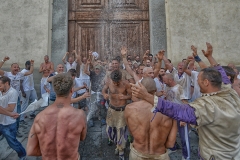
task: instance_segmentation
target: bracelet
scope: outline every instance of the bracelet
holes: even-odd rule
[[[198,55],[194,57],[194,58],[196,62],[200,62],[201,60],[199,56]]]

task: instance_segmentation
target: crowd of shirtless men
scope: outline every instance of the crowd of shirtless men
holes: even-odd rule
[[[199,160],[240,160],[240,102],[240,75],[235,65],[231,63],[224,65],[218,64],[213,55],[213,48],[210,43],[206,43],[206,49],[199,55],[195,46],[189,47],[190,56],[182,58],[175,68],[170,60],[164,55],[165,51],[161,49],[155,56],[146,51],[142,57],[128,53],[127,47],[122,47],[120,55],[108,61],[100,61],[97,54],[90,51],[86,57],[75,51],[67,52],[62,59],[64,64],[58,64],[54,71],[54,64],[50,62],[48,56],[44,56],[44,61],[40,66],[39,71],[42,75],[41,84],[41,95],[48,93],[49,97],[49,105],[36,115],[34,111],[27,114],[19,115],[33,100],[37,98],[33,80],[34,60],[25,62],[25,68],[21,72],[18,63],[12,63],[10,72],[0,70],[0,132],[6,139],[10,147],[16,151],[20,159],[24,159],[28,156],[42,156],[42,159],[57,160],[68,160],[81,159],[78,150],[80,141],[85,139],[88,127],[94,126],[93,119],[96,115],[105,127],[109,145],[116,144],[115,154],[119,155],[119,160],[123,160],[127,157],[131,160],[168,160],[171,153],[179,149],[176,139],[178,133],[181,140],[182,159],[190,159],[190,151],[189,130],[195,129],[199,138]],[[25,116],[36,117],[29,133],[26,151],[16,138],[19,124],[24,124]],[[123,154],[129,137],[132,137],[129,155]],[[0,68],[4,65],[4,61],[11,60],[6,55],[0,63]],[[206,57],[210,64],[205,64],[200,57]]]

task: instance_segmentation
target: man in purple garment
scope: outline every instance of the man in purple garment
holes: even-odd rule
[[[232,123],[235,122],[239,122],[240,118],[240,100],[236,92],[231,88],[230,81],[227,76],[222,67],[218,65],[214,58],[212,56],[212,46],[207,42],[207,51],[203,51],[204,56],[208,59],[210,63],[213,68],[206,68],[202,70],[199,74],[198,78],[198,82],[202,96],[193,102],[189,104],[179,104],[167,101],[160,98],[158,100],[155,111],[159,112],[177,120],[183,121],[191,124],[195,125],[198,131],[199,137],[199,153],[200,159],[206,160],[225,159],[240,159],[240,127],[238,123]],[[145,88],[140,84],[140,86],[132,84],[132,90],[133,96],[147,100],[153,95],[148,94]],[[197,62],[201,62],[201,59],[197,56],[194,57]],[[150,102],[153,104],[155,102]]]

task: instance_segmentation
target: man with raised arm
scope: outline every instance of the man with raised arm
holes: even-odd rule
[[[57,97],[54,103],[39,113],[36,117],[29,133],[27,147],[27,155],[32,156],[42,156],[42,159],[57,160],[80,160],[80,156],[78,152],[79,145],[80,141],[84,140],[86,136],[87,129],[86,124],[86,117],[84,112],[75,108],[71,106],[71,98],[73,91],[73,80],[70,74],[64,73],[54,76],[53,80],[53,84]]]
[[[49,57],[50,56],[46,55],[44,57],[44,63],[41,63],[39,70],[39,73],[42,73],[41,86],[41,95],[47,92],[47,90],[45,90],[50,88],[50,86],[47,82],[47,88],[44,87],[44,86],[47,81],[48,76],[52,73],[54,72],[54,66],[53,62],[51,62],[49,61]]]
[[[176,140],[177,130],[177,125],[176,121],[160,113],[155,113],[157,114],[152,113],[151,109],[153,109],[153,105],[145,100],[140,100],[140,101],[132,103],[126,106],[125,113],[124,113],[127,125],[130,132],[134,138],[134,140],[130,147],[131,149],[129,157],[129,160],[144,160],[149,159],[170,160],[167,151],[166,153],[167,148],[170,148],[174,146]],[[154,95],[156,91],[156,87],[155,83],[153,79],[148,77],[142,79],[141,83],[147,90],[148,94]]]
[[[66,52],[66,53],[62,59],[62,60],[65,65],[67,73],[69,69],[75,69],[76,71],[77,64],[79,61],[80,57],[74,49],[73,52],[74,55],[70,55],[69,52]],[[74,61],[74,57],[75,55],[75,59]],[[68,60],[65,59],[68,58]]]
[[[105,84],[103,88],[102,93],[105,99],[110,101],[109,106],[107,113],[106,124],[107,122],[107,129],[106,127],[107,134],[109,138],[109,143],[113,142],[118,146],[115,150],[115,154],[119,154],[119,160],[124,160],[124,149],[126,144],[126,140],[124,135],[126,135],[126,127],[127,129],[126,122],[124,116],[124,111],[127,104],[127,100],[131,99],[131,91],[129,83],[123,80],[122,79],[122,73],[118,70],[114,70],[111,74],[111,81]]]
[[[183,121],[195,125],[198,130],[199,140],[199,151],[200,159],[208,160],[209,159],[240,159],[240,127],[238,123],[232,123],[240,121],[240,99],[235,91],[231,88],[230,81],[222,67],[216,62],[212,55],[213,50],[211,44],[207,42],[207,50],[203,52],[204,56],[208,59],[210,63],[213,68],[208,68],[202,69],[198,76],[198,82],[202,95],[203,96],[188,104],[178,104],[167,101],[160,98],[158,99],[158,103],[156,107],[156,112],[160,112],[168,116],[177,120]],[[132,90],[134,96],[147,100],[153,104],[154,103],[151,99],[152,95],[148,94],[145,88],[140,84],[140,87],[136,85],[133,85]],[[200,57],[196,55],[195,60],[197,61],[201,61]]]

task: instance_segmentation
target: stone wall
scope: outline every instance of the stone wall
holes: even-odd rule
[[[225,65],[232,62],[240,67],[240,44],[239,46],[240,38],[240,1],[238,0],[171,0],[165,0],[166,12],[167,43],[168,56],[175,64],[193,53],[190,48],[191,45],[195,45],[198,49],[198,53],[203,60],[206,61],[206,59],[202,54],[201,50],[206,48],[206,42],[210,42],[213,46],[213,53],[219,63]]]
[[[49,20],[51,9],[50,7],[51,5],[49,0],[5,0],[1,0],[0,11],[0,51],[1,55],[0,58],[2,58],[6,55],[10,57],[10,61],[6,62],[6,66],[14,62],[19,63],[21,68],[24,68],[25,61],[31,59],[35,59],[35,66],[39,66],[43,59],[44,55],[50,54],[49,32],[51,32],[51,20]]]
[[[0,60],[5,56],[9,56],[10,60],[5,63],[2,68],[3,70],[10,71],[10,65],[14,62],[19,63],[21,69],[25,68],[24,63],[25,65],[26,60],[32,59],[35,60],[34,71],[34,75],[35,87],[39,96],[41,75],[38,71],[40,65],[43,61],[44,55],[51,55],[51,31],[52,19],[51,21],[52,13],[52,0],[5,0],[1,0],[0,11]]]

